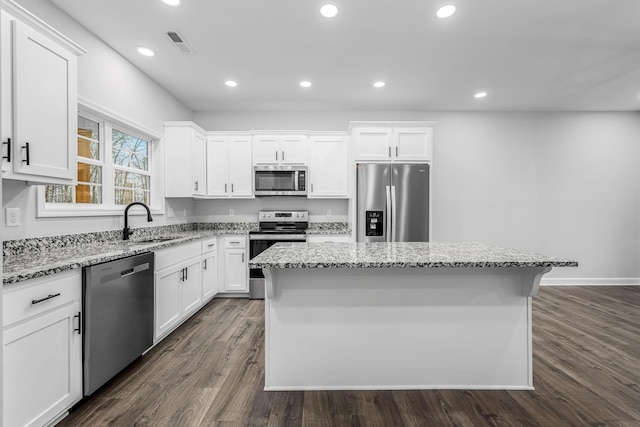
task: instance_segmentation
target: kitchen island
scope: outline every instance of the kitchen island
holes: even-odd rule
[[[542,276],[554,267],[577,266],[577,262],[553,258],[533,253],[478,243],[296,243],[275,245],[250,261],[250,268],[263,268],[266,279],[265,322],[265,390],[412,389],[533,389],[532,358],[532,298],[536,293]]]

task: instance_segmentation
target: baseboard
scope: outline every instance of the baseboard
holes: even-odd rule
[[[640,278],[542,278],[541,283],[542,286],[640,286]]]

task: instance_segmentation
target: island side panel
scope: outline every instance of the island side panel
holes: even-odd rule
[[[273,296],[265,300],[265,390],[394,389],[532,389],[531,354],[531,299],[522,295],[522,271],[517,268],[345,268],[341,269],[271,269]]]

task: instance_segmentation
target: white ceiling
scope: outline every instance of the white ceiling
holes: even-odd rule
[[[434,16],[440,0],[333,0],[339,8],[338,17],[329,20],[318,13],[323,0],[184,0],[180,7],[170,7],[158,0],[51,0],[194,110],[291,110],[302,111],[343,110],[429,110],[450,111],[529,110],[640,110],[640,0],[453,0],[459,11],[452,17],[442,21]],[[170,41],[167,30],[179,31],[197,54],[184,56]],[[156,50],[154,58],[143,57],[135,51],[140,44]],[[385,88],[375,90],[371,84],[379,79],[388,82]],[[474,99],[473,94],[483,89],[489,93],[484,99]],[[306,89],[299,86],[301,80],[310,80],[314,86]],[[237,80],[237,88],[225,87],[224,80]]]

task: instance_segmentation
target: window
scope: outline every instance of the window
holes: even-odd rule
[[[78,158],[77,171],[77,177],[78,183],[75,187],[64,185],[47,185],[45,191],[45,203],[81,203],[102,204],[102,175],[103,163],[101,160],[101,135],[99,123],[79,115],[78,120],[77,153]]]
[[[120,120],[111,120],[105,116],[88,111],[79,113],[78,120],[77,151],[77,185],[47,185],[39,189],[38,216],[121,215],[123,206],[135,201],[143,202],[156,211],[162,210],[161,179],[153,179],[161,174],[154,172],[154,155],[159,137],[150,137],[147,132],[138,131],[129,123],[124,123]]]

